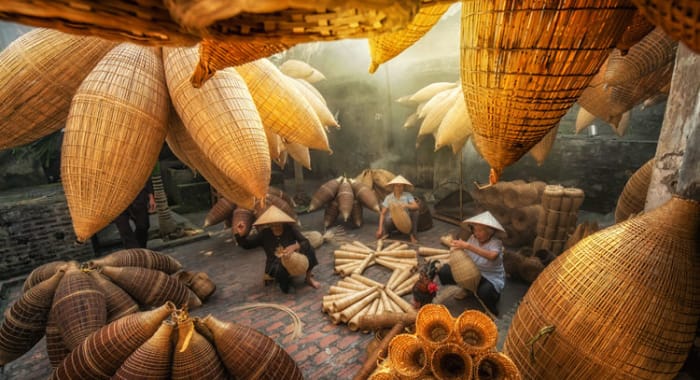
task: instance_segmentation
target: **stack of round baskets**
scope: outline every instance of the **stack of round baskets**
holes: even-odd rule
[[[517,368],[507,356],[495,351],[498,335],[498,331],[494,322],[487,315],[475,310],[467,310],[455,319],[444,305],[429,304],[422,307],[417,314],[415,334],[399,334],[390,340],[387,357],[369,379],[388,379],[405,378],[416,379],[427,378],[450,379],[478,379],[482,378],[499,379],[520,379],[520,374]]]
[[[559,185],[549,185],[545,187],[542,199],[542,208],[538,219],[537,230],[537,237],[534,243],[533,251],[537,251],[544,248],[556,256],[563,251],[570,234],[574,231],[576,227],[578,211],[584,199],[584,193],[581,189],[575,188],[565,188]]]

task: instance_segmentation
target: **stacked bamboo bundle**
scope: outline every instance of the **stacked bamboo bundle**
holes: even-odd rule
[[[581,189],[575,188],[565,188],[559,185],[547,185],[544,190],[542,198],[542,206],[539,216],[537,226],[537,236],[533,245],[533,251],[535,252],[541,249],[547,250],[553,254],[558,255],[563,252],[567,241],[576,228],[578,211],[584,200],[584,193]]]
[[[536,236],[536,229],[541,211],[541,200],[546,184],[540,181],[528,182],[520,180],[502,182],[473,191],[471,195],[480,207],[492,213],[506,231],[506,236],[501,239],[505,246],[517,248],[532,244]]]
[[[615,222],[618,223],[623,221],[633,215],[643,211],[651,178],[652,171],[654,164],[654,157],[642,166],[629,178],[622,191],[618,199],[615,211]]]
[[[289,355],[272,339],[246,326],[234,323],[221,321],[210,315],[203,318],[191,318],[185,310],[179,309],[170,301],[157,308],[123,317],[101,328],[88,337],[61,362],[51,375],[50,379],[100,379],[104,378],[121,379],[146,378],[197,379],[303,379],[300,369]]]
[[[367,208],[375,212],[380,212],[379,201],[374,191],[363,182],[343,176],[329,180],[322,185],[313,194],[307,211],[311,212],[319,209],[325,206],[324,219],[324,228],[328,228],[335,223],[338,216],[342,217],[343,222],[350,220],[355,227],[361,227],[363,223],[363,207]]]
[[[30,349],[46,334],[49,360],[54,368],[69,353],[77,347],[91,334],[111,322],[139,311],[139,307],[148,308],[170,301],[194,309],[202,304],[199,294],[205,299],[214,292],[215,286],[204,272],[191,274],[181,271],[182,265],[171,256],[145,249],[129,249],[114,252],[106,256],[83,263],[58,261],[45,264],[32,271],[25,281],[22,295],[9,309],[0,329],[0,365],[4,365],[20,356]]]
[[[334,271],[342,276],[348,276],[354,273],[361,274],[369,267],[375,264],[383,266],[395,271],[399,270],[410,273],[416,270],[418,263],[416,251],[408,248],[408,244],[397,242],[384,246],[384,240],[378,239],[375,249],[371,248],[358,240],[348,244],[344,244],[334,251]]]
[[[427,378],[450,379],[492,379],[517,380],[521,378],[519,370],[507,355],[496,351],[498,332],[496,324],[486,315],[478,311],[466,310],[455,319],[443,305],[428,304],[422,307],[417,313],[415,334],[398,334],[391,339],[388,348],[388,355],[368,379],[382,379],[405,378],[418,379]]]

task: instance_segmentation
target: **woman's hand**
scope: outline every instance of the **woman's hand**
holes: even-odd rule
[[[234,233],[240,236],[244,236],[244,235],[246,228],[245,224],[243,221],[239,221],[234,227]]]
[[[469,249],[467,248],[471,245],[470,244],[460,239],[453,239],[450,244],[451,248],[464,249]]]
[[[284,248],[282,254],[285,255],[289,255],[296,251],[300,248],[300,245],[299,244],[295,242],[295,243]]]

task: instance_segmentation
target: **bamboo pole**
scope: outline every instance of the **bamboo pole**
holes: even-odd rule
[[[392,311],[390,312],[396,311],[400,311],[394,308],[396,307],[393,304],[393,303],[386,293],[386,289],[380,293],[380,296],[383,306],[384,311]],[[397,309],[399,307],[397,306],[396,306]]]
[[[393,301],[406,313],[410,312],[415,311],[414,307],[409,303],[399,296],[394,292],[389,289],[385,289],[385,292],[389,297]]]
[[[384,256],[386,257],[381,257],[382,260],[392,262],[399,264],[412,265],[417,265],[418,261],[416,258],[399,258]]]
[[[372,264],[375,258],[375,254],[371,253],[361,262],[359,266],[352,271],[352,273],[360,274],[363,273],[366,268]]]
[[[376,251],[381,251],[382,249],[383,243],[383,239],[378,239],[376,243]]]
[[[365,247],[366,248],[361,248],[356,245],[350,244],[344,244],[339,247],[339,250],[343,251],[359,253],[366,254],[368,254],[374,251]]]
[[[350,243],[352,244],[363,249],[367,250],[368,253],[374,252],[374,250],[370,248],[370,247],[359,241],[356,240]]]
[[[351,274],[350,279],[357,281],[361,283],[366,286],[372,287],[376,287],[380,289],[384,289],[385,285],[373,280],[361,275],[357,274]]]
[[[377,288],[373,287],[348,295],[347,297],[334,301],[333,302],[333,306],[336,310],[341,311],[351,305],[354,304],[365,297],[373,292],[376,292]]]
[[[399,271],[394,270],[387,281],[385,286],[389,288],[391,288],[392,284],[395,280],[398,275],[402,273],[403,272]]]
[[[418,273],[414,273],[413,275],[407,278],[406,278],[393,289],[394,290],[403,289],[401,288],[408,287],[412,287],[415,283],[420,278],[420,274]]]
[[[419,247],[418,250],[419,255],[424,256],[442,255],[451,253],[450,252],[450,250],[434,248],[426,247]]]
[[[343,287],[334,286],[330,286],[329,291],[329,295],[344,294],[352,293],[358,291],[355,289],[350,289]]]
[[[363,315],[372,315],[377,314],[377,311],[381,302],[379,295],[372,302],[369,306],[368,311],[364,314],[360,315],[356,315],[349,323],[353,323],[353,324],[357,325],[359,318]],[[366,329],[361,331],[364,333],[368,333],[370,331]],[[359,330],[359,325],[358,328]]]
[[[355,263],[359,261],[358,259],[340,258],[342,259],[337,258],[334,260],[334,264],[336,267],[342,265],[351,263]]]
[[[353,380],[367,380],[369,377],[376,368],[379,359],[385,357],[387,353],[389,342],[396,336],[404,331],[405,327],[404,323],[398,322],[391,329],[384,337],[374,351],[369,354],[365,362],[360,370],[353,378]]]
[[[366,307],[378,297],[378,290],[374,287],[374,292],[359,300],[355,303],[347,307],[340,312],[341,321],[346,323],[350,321],[356,314]]]
[[[395,270],[399,269],[404,270],[410,271],[411,267],[411,266],[403,264],[399,264],[383,259],[379,258],[375,258],[375,262],[390,269]]]
[[[336,250],[335,252],[334,250],[334,255],[335,259],[352,259],[361,260],[368,256],[368,254],[364,253],[359,253],[350,251],[340,250]]]
[[[397,323],[401,322],[408,326],[415,324],[417,314],[416,310],[410,313],[385,312],[387,311],[374,315],[365,315],[359,319],[358,324],[361,329],[367,329],[375,331],[378,330],[392,327]]]
[[[391,289],[396,289],[398,285],[402,284],[403,282],[411,276],[412,272],[410,271],[400,271],[400,273],[395,279],[390,288]]]
[[[382,251],[390,251],[397,248],[397,247],[401,245],[401,243],[399,242],[394,242],[389,245],[385,247],[384,248]]]
[[[416,251],[412,250],[396,250],[392,251],[385,251],[377,252],[377,255],[381,257],[402,258],[411,258],[416,259]]]
[[[342,279],[341,282],[346,283],[347,283],[368,287],[368,285],[360,281],[359,281],[351,276],[349,276]]]

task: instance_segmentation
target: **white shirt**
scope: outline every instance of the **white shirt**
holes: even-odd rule
[[[404,204],[408,204],[414,201],[415,200],[412,194],[407,192],[402,192],[401,196],[397,199],[394,194],[393,192],[386,196],[382,204],[383,207],[385,208],[389,207],[390,204],[396,202]]]
[[[498,252],[498,256],[494,260],[490,260],[475,253],[469,250],[464,250],[472,259],[480,271],[482,276],[487,280],[492,283],[496,290],[500,293],[504,287],[506,275],[503,263],[503,246],[502,241],[493,237],[482,246],[478,241],[474,235],[472,235],[467,242],[472,245],[479,247],[486,250]]]

